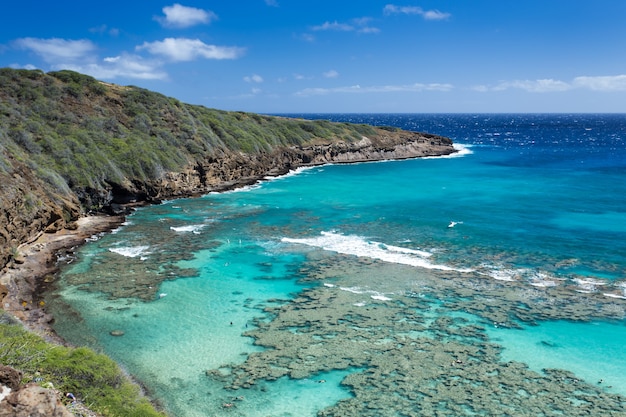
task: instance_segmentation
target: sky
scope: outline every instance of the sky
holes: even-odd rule
[[[68,69],[84,73],[106,82],[143,87],[189,103],[218,109],[271,113],[596,113],[626,113],[626,0],[360,0],[356,1],[334,0],[105,0],[18,0],[3,3],[0,14],[0,67],[40,69],[46,72]]]

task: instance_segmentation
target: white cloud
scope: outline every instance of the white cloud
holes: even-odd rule
[[[266,5],[273,7],[278,7],[279,5],[277,0],[265,0]]]
[[[52,70],[61,70],[66,69],[88,74],[100,79],[112,79],[121,77],[141,79],[167,79],[167,73],[163,71],[161,62],[152,60],[145,60],[135,55],[124,54],[114,57],[108,57],[100,60],[95,53],[97,46],[88,40],[68,40],[56,38],[47,39],[23,38],[13,42],[17,47],[30,50],[41,57],[48,64]]]
[[[311,34],[308,33],[304,33],[295,37],[298,38],[307,42],[314,42],[315,40],[315,36]]]
[[[359,34],[360,33],[369,34],[375,34],[380,33],[380,29],[375,27],[365,27],[358,29]]]
[[[15,63],[11,64],[8,66],[13,69],[20,69],[33,70],[38,69],[37,67],[31,64],[22,65]]]
[[[324,95],[340,93],[380,93],[403,92],[439,91],[444,92],[451,91],[454,87],[450,84],[432,83],[428,84],[416,83],[415,84],[405,85],[396,85],[374,86],[361,87],[360,85],[347,86],[334,88],[309,88],[296,92],[296,96],[301,96]]]
[[[316,26],[312,27],[312,30],[317,31],[354,31],[355,27],[351,25],[343,23],[340,23],[336,21],[332,22],[327,21],[321,25]]]
[[[79,40],[69,40],[57,38],[44,39],[30,38],[17,39],[14,43],[18,48],[30,50],[43,58],[45,62],[53,64],[63,60],[73,61],[83,59],[97,49],[95,44],[90,41],[85,39]]]
[[[330,70],[328,71],[323,73],[323,76],[326,78],[336,78],[340,75],[339,74],[336,70]]]
[[[236,59],[243,55],[245,49],[237,47],[229,47],[210,45],[204,43],[198,39],[178,38],[167,38],[162,41],[146,42],[136,47],[136,51],[144,49],[153,54],[166,57],[172,61],[191,61],[200,58],[221,60],[222,59]]]
[[[360,18],[351,19],[351,23],[341,23],[337,21],[332,22],[328,21],[320,25],[314,26],[311,29],[314,31],[331,31],[350,32],[355,31],[359,33],[372,34],[379,33],[380,29],[373,27],[369,26],[369,23],[372,19],[368,17],[364,17]]]
[[[474,86],[472,89],[479,92],[502,91],[513,89],[520,89],[528,92],[537,93],[562,92],[577,89],[585,89],[595,91],[611,92],[616,91],[626,91],[626,75],[617,75],[615,76],[580,76],[575,78],[570,82],[551,79],[525,80],[504,81],[493,86],[483,85]]]
[[[391,4],[387,4],[383,9],[383,13],[386,15],[397,14],[419,14],[423,13],[423,9],[421,7],[413,6],[399,6]]]
[[[244,81],[251,83],[261,83],[264,81],[262,77],[260,75],[254,74],[252,76],[248,76],[244,77]]]
[[[162,63],[157,61],[147,60],[135,55],[123,54],[123,55],[112,57],[107,57],[98,62],[71,64],[63,65],[63,69],[67,69],[90,75],[98,79],[130,78],[148,80],[163,80],[168,78],[167,73],[161,69]]]
[[[437,10],[430,10],[422,12],[422,17],[427,20],[445,20],[447,19],[451,16],[450,13],[445,12],[441,12]]]
[[[383,14],[386,15],[400,14],[413,15],[418,15],[422,16],[426,20],[444,20],[448,19],[452,15],[449,13],[441,12],[438,10],[425,10],[420,7],[416,6],[399,6],[391,4],[387,4],[383,9]]]
[[[586,88],[595,91],[626,91],[626,75],[618,75],[614,76],[582,76],[576,77],[573,81],[573,85],[580,88]]]
[[[117,36],[120,34],[120,30],[116,28],[109,28],[106,24],[102,24],[102,25],[88,29],[92,33],[105,34],[105,33],[110,35],[111,36]]]
[[[191,7],[184,6],[177,3],[171,6],[167,6],[162,9],[165,16],[156,17],[155,19],[160,22],[163,26],[177,28],[185,28],[200,24],[207,24],[217,19],[217,15],[213,12]]]
[[[518,80],[502,82],[491,89],[495,91],[500,91],[513,88],[520,89],[530,92],[543,92],[566,91],[571,89],[571,85],[562,81],[551,79],[540,79],[538,80]]]

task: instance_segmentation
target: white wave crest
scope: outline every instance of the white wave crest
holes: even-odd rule
[[[499,281],[525,281],[530,285],[537,287],[552,287],[560,285],[564,280],[555,276],[541,271],[537,271],[529,268],[508,268],[501,265],[495,265],[481,264],[478,274],[488,276]]]
[[[369,294],[372,299],[382,301],[391,301],[392,299],[384,294],[376,291],[370,290],[362,289],[358,287],[339,287],[340,290],[348,292],[355,294]]]
[[[291,170],[285,174],[276,176],[266,176],[265,175],[264,180],[269,181],[274,181],[283,179],[298,175],[306,171],[307,171],[318,168],[320,167],[316,166],[307,166],[305,167],[300,167]]]
[[[282,238],[281,242],[300,244],[320,248],[338,253],[381,260],[387,262],[401,264],[423,268],[449,271],[468,272],[474,271],[469,269],[458,269],[445,265],[435,264],[426,259],[433,255],[429,252],[389,245],[379,242],[367,240],[361,236],[345,235],[329,232],[322,232],[319,237],[297,239],[293,238]]]
[[[138,246],[134,247],[123,247],[109,248],[109,251],[123,256],[132,258],[146,254],[150,246]]]
[[[471,149],[472,145],[453,143],[453,147],[457,152],[448,155],[438,156],[432,156],[426,157],[423,159],[436,159],[453,158],[457,158],[466,156],[475,153]]]
[[[191,225],[181,226],[175,227],[171,226],[170,229],[176,232],[191,232],[195,234],[199,234],[201,229],[206,225],[200,224],[196,225]]]

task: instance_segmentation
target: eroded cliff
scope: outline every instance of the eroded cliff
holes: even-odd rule
[[[264,177],[283,174],[296,167],[332,163],[345,163],[451,154],[454,150],[449,139],[435,135],[362,125],[293,119],[238,112],[227,112],[184,104],[175,99],[134,87],[123,87],[100,82],[90,77],[69,71],[44,74],[40,71],[0,69],[0,266],[19,261],[19,246],[43,233],[70,227],[82,215],[90,211],[116,212],[126,203],[156,202],[163,199],[196,195],[252,183]]]

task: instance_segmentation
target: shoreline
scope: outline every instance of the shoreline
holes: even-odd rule
[[[244,177],[215,184],[210,191],[184,193],[179,195],[173,195],[154,201],[146,201],[118,204],[122,209],[113,214],[100,213],[94,214],[84,214],[65,228],[52,233],[41,232],[34,238],[18,246],[16,258],[3,267],[0,271],[0,308],[13,316],[28,329],[50,341],[68,347],[68,342],[56,334],[51,325],[54,321],[54,317],[46,311],[46,303],[43,295],[49,285],[54,284],[59,269],[58,260],[63,254],[72,256],[76,248],[86,243],[88,238],[100,233],[107,233],[122,225],[134,208],[158,204],[169,199],[196,198],[214,192],[226,192],[282,177],[302,168],[313,168],[329,164],[354,164],[448,157],[461,153],[459,149],[455,147],[452,152],[444,152],[434,155],[411,156],[386,159],[359,159],[347,161],[319,163],[304,163],[283,173],[267,173],[261,176]]]
[[[0,272],[0,293],[3,310],[15,317],[23,325],[29,330],[43,337],[48,341],[67,346],[69,343],[55,333],[51,325],[54,321],[54,317],[46,311],[46,301],[43,297],[46,288],[56,280],[56,275],[59,271],[58,258],[64,254],[71,255],[77,247],[86,243],[87,239],[97,234],[110,232],[121,225],[125,220],[125,216],[119,215],[97,214],[99,215],[85,215],[76,220],[70,227],[53,233],[39,233],[36,238],[19,246],[16,258],[4,267]]]

